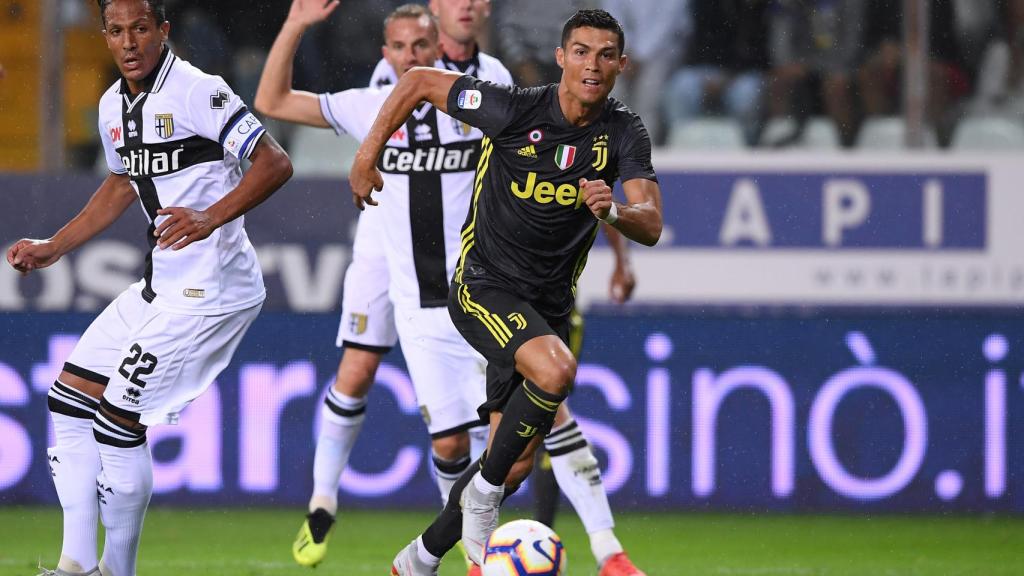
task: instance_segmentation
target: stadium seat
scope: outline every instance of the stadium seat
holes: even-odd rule
[[[782,141],[791,137],[797,129],[797,123],[795,119],[790,117],[776,117],[768,120],[762,130],[759,144],[762,146],[771,147],[776,146]],[[794,146],[799,143],[793,143]]]
[[[360,143],[348,135],[340,136],[336,135],[333,130],[303,126],[294,130],[288,150],[296,176],[326,176],[339,177],[346,176]]]
[[[857,143],[858,148],[865,151],[888,150],[893,150],[906,148],[905,136],[906,132],[906,123],[902,117],[879,117],[867,119],[861,128]],[[925,147],[934,149],[937,145],[936,133],[930,126],[925,128]]]
[[[671,127],[668,140],[669,147],[694,150],[739,150],[745,147],[742,130],[738,122],[732,119],[720,118],[702,118],[694,120],[675,124]]]
[[[825,117],[814,117],[809,119],[803,135],[802,143],[802,148],[814,150],[834,150],[839,148],[840,144],[840,139],[838,130],[832,119]]]
[[[1008,118],[990,116],[988,117],[969,117],[962,120],[955,131],[952,143],[952,148],[960,150],[1017,150],[1024,149],[1024,126]]]
[[[832,120],[826,117],[813,117],[808,119],[801,134],[795,141],[789,143],[784,147],[812,150],[833,150],[839,148],[839,137],[838,132]],[[775,118],[768,121],[762,133],[760,144],[764,146],[775,146],[793,135],[797,128],[797,120],[788,118]]]

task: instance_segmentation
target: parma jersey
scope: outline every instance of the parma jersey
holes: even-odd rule
[[[449,283],[458,260],[461,228],[467,216],[483,132],[439,111],[427,102],[416,109],[404,125],[390,137],[377,164],[384,180],[383,190],[375,195],[381,206],[367,208],[376,212],[374,224],[382,228],[378,236],[385,244],[390,279],[389,298],[398,307],[443,307],[447,305]],[[380,109],[393,88],[393,70],[383,59],[374,75],[391,73],[392,82],[370,82],[382,88],[353,89],[319,96],[322,115],[338,134],[346,133],[360,141],[365,139]],[[468,64],[497,81],[510,80],[510,74],[498,60],[479,52]]]
[[[251,307],[265,300],[265,290],[256,255],[243,227],[242,216],[221,226],[205,239],[178,250],[160,249],[152,232],[164,217],[156,214],[163,207],[182,207],[205,210],[235,188],[241,179],[240,160],[249,156],[264,132],[264,128],[221,78],[209,75],[180,59],[166,47],[156,68],[143,82],[143,91],[133,96],[123,78],[102,95],[99,105],[99,129],[109,171],[128,175],[150,225],[147,230],[148,251],[143,279],[133,286],[147,302],[172,312],[196,315],[218,315]]]
[[[514,84],[511,74],[503,64],[496,58],[477,49],[469,60],[462,61],[452,60],[445,54],[435,62],[435,67],[469,75],[496,83],[510,86]],[[376,66],[372,74],[369,86],[379,88],[397,83],[397,77],[393,68],[383,57]]]
[[[609,98],[600,116],[587,126],[578,127],[569,123],[560,109],[557,84],[527,89],[509,88],[466,76],[457,80],[449,93],[447,105],[451,116],[481,129],[485,135],[471,210],[462,233],[461,257],[455,277],[458,282],[488,284],[508,289],[530,303],[544,316],[561,317],[569,314],[575,299],[575,287],[598,229],[598,221],[585,204],[579,186],[580,179],[603,179],[610,187],[616,179],[657,179],[651,163],[651,142],[640,118],[615,99]]]

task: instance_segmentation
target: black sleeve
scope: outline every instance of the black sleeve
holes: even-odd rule
[[[519,92],[516,88],[484,81],[469,75],[466,75],[456,80],[449,93],[447,103],[448,115],[480,129],[488,137],[495,137],[514,121],[517,115]]]
[[[637,178],[643,178],[657,182],[657,177],[651,161],[651,142],[647,131],[641,119],[633,114],[631,121],[626,125],[623,137],[619,139],[619,150],[618,175],[622,182]]]

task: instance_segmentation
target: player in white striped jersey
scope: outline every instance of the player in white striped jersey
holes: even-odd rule
[[[179,412],[201,394],[227,364],[265,298],[260,268],[243,227],[242,215],[278,189],[291,176],[291,161],[223,80],[206,74],[176,57],[166,45],[169,28],[162,0],[98,0],[107,45],[123,77],[100,98],[99,127],[110,173],[83,210],[49,240],[21,240],[7,251],[8,262],[23,273],[48,266],[107,227],[138,198],[149,222],[145,277],[116,298],[85,331],[47,395],[56,443],[48,452],[51,473],[63,511],[64,536],[61,557],[54,575],[134,576],[142,523],[152,490],[152,466],[145,432],[151,424],[176,423]],[[103,558],[97,559],[97,520],[105,527]],[[242,176],[240,160],[251,159],[252,167]]]

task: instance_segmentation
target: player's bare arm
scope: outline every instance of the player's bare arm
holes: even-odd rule
[[[293,0],[288,16],[273,44],[266,60],[254,100],[254,109],[265,115],[276,119],[323,128],[330,127],[321,112],[318,96],[310,92],[293,89],[293,61],[299,44],[304,33],[310,26],[323,21],[339,6],[339,0],[333,0],[324,4],[323,0]]]
[[[423,101],[428,101],[440,111],[447,113],[447,98],[453,84],[462,74],[433,68],[421,67],[414,67],[403,75],[381,109],[369,132],[357,152],[349,176],[355,205],[362,211],[366,203],[374,206],[378,204],[371,196],[372,192],[382,190],[383,180],[376,167],[376,163],[385,145],[394,131],[404,124],[418,104]]]
[[[191,243],[207,238],[213,231],[247,212],[264,201],[287,181],[292,176],[292,167],[289,157],[269,133],[264,133],[249,158],[253,164],[244,175],[236,188],[204,211],[181,207],[168,207],[157,211],[158,216],[168,216],[154,229],[154,235],[159,238],[158,245],[162,250],[170,247],[174,250],[179,250]]]
[[[58,260],[65,254],[73,250],[110,226],[138,198],[131,184],[128,175],[109,174],[80,213],[71,220],[52,237],[48,239],[21,239],[7,250],[7,262],[22,274],[26,274],[33,270],[49,266]]]
[[[628,244],[622,234],[610,224],[604,223],[602,228],[613,251],[615,262],[609,285],[609,295],[616,304],[622,304],[630,299],[635,288],[636,282],[629,251]]]
[[[598,219],[605,220],[609,217],[614,202],[617,217],[611,225],[629,239],[648,246],[654,246],[660,237],[663,226],[660,188],[657,182],[642,178],[634,178],[623,183],[623,190],[627,199],[626,203],[615,203],[611,189],[603,180],[580,180],[580,187],[583,192],[587,206]]]

